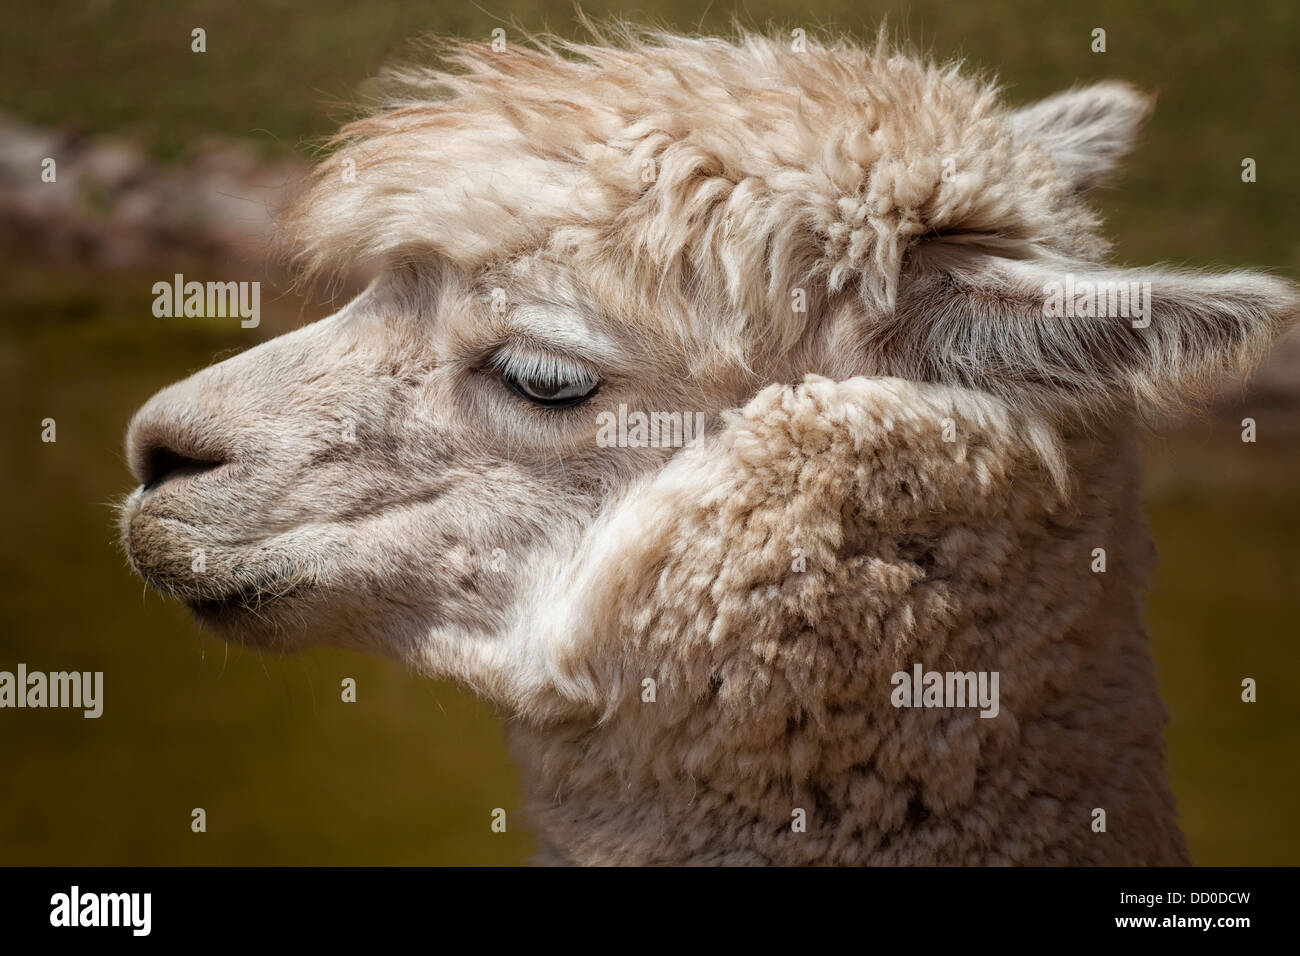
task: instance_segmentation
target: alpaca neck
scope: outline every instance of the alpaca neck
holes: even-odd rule
[[[1075,507],[1048,520],[1020,521],[1014,511],[989,527],[940,531],[895,543],[864,537],[869,556],[855,573],[871,584],[817,609],[820,628],[792,627],[779,640],[738,644],[726,660],[700,656],[713,668],[706,682],[692,685],[667,663],[688,638],[677,632],[642,634],[638,640],[665,661],[655,700],[644,701],[638,675],[624,675],[629,699],[602,722],[587,718],[511,728],[529,794],[529,815],[550,861],[601,864],[892,864],[1175,863],[1188,861],[1164,774],[1161,705],[1136,591],[1145,579],[1153,553],[1139,513],[1132,454],[1115,456],[1113,442],[1078,444],[1071,452],[1084,473]],[[997,716],[981,717],[979,708],[897,706],[895,674],[911,676],[915,669],[950,672],[998,675]],[[1106,551],[1106,571],[1091,570],[1094,547]]]

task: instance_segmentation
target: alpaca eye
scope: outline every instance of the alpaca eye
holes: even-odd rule
[[[596,383],[582,380],[557,382],[536,379],[530,380],[517,378],[507,373],[503,375],[503,381],[517,394],[535,404],[550,407],[564,407],[577,404],[586,399],[595,389]]]
[[[562,408],[579,404],[593,394],[600,382],[599,377],[593,372],[555,361],[532,358],[522,360],[514,357],[496,361],[503,383],[515,394],[535,405],[551,408]]]

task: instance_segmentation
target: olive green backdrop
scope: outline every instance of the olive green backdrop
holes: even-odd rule
[[[116,549],[111,503],[131,486],[119,450],[126,420],[156,389],[251,341],[248,333],[179,322],[160,327],[150,314],[153,275],[107,274],[54,266],[26,252],[19,236],[0,266],[0,668],[103,670],[106,676],[104,717],[90,721],[71,711],[0,711],[0,863],[515,863],[527,859],[531,838],[518,820],[519,788],[492,711],[451,686],[415,679],[390,663],[332,650],[271,659],[206,638],[177,605],[146,592]],[[873,36],[882,16],[920,47],[999,75],[1012,101],[1024,102],[1077,83],[1120,76],[1161,94],[1146,142],[1114,187],[1100,196],[1121,261],[1260,266],[1300,275],[1297,50],[1300,46],[1300,6],[1294,3],[1144,2],[752,2],[736,5],[666,2],[584,5],[597,18],[612,13],[686,30],[727,31],[732,21]],[[1206,863],[1300,863],[1299,560],[1300,416],[1294,406],[1255,397],[1242,406],[1259,421],[1259,442],[1243,445],[1234,413],[1147,439],[1149,513],[1163,557],[1148,614],[1170,713],[1171,772],[1194,857]],[[210,134],[250,139],[267,155],[306,154],[304,144],[334,128],[382,64],[412,55],[407,39],[427,31],[484,37],[506,21],[578,35],[568,2],[357,2],[131,3],[45,1],[7,10],[0,45],[0,108],[31,122],[127,136],[168,162]],[[267,295],[260,338],[322,314],[321,305]],[[358,680],[359,702],[344,705],[337,690],[344,676]],[[189,31],[207,29],[207,55],[189,53]],[[1259,703],[1240,702],[1240,680],[1258,680]],[[40,442],[40,421],[57,418],[58,443]],[[1241,159],[1258,162],[1258,183],[1241,183]],[[1107,53],[1089,51],[1094,27],[1107,29]],[[190,832],[193,807],[207,810],[207,833]],[[489,828],[496,807],[509,811],[506,834]]]

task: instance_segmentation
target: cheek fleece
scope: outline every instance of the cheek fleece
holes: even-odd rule
[[[658,475],[613,506],[582,550],[599,567],[573,595],[572,634],[556,672],[586,704],[571,715],[512,721],[512,747],[526,774],[529,820],[542,837],[542,862],[588,864],[1128,865],[1190,863],[1165,774],[1162,707],[1139,601],[1155,556],[1139,507],[1133,424],[1130,418],[1075,431],[978,391],[885,378],[809,379],[799,385],[767,387],[703,444],[683,451]]]

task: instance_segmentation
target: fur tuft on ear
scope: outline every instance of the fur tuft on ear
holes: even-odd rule
[[[1285,280],[1245,270],[1215,275],[1155,268],[1124,270],[1068,259],[1021,261],[979,256],[960,268],[924,273],[905,285],[899,308],[875,338],[882,365],[894,375],[982,389],[1019,403],[1031,403],[1045,410],[1098,413],[1130,400],[1158,408],[1178,408],[1206,397],[1229,373],[1246,374],[1262,357],[1273,337],[1300,315],[1300,289]]]
[[[1072,180],[1080,190],[1099,184],[1132,149],[1142,127],[1154,108],[1155,98],[1125,83],[1109,81],[1060,93],[1011,113],[1011,124],[1017,142],[1022,145],[1036,144],[1052,159],[1063,174]]]

